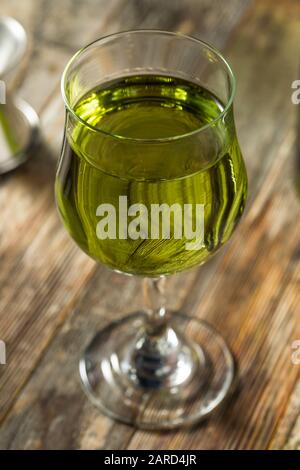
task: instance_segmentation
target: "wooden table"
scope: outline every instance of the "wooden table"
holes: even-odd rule
[[[4,449],[102,448],[107,449],[231,449],[300,448],[300,365],[292,365],[292,342],[300,337],[300,200],[296,197],[293,184],[293,162],[295,155],[295,124],[296,106],[291,103],[291,82],[297,78],[300,44],[300,2],[296,0],[219,1],[203,0],[168,1],[154,0],[51,0],[1,0],[0,13],[14,16],[22,22],[32,36],[30,56],[19,93],[34,106],[40,115],[44,142],[26,166],[0,179],[1,234],[0,261],[0,338],[7,344],[7,365],[0,365],[0,446]],[[239,386],[229,404],[209,420],[192,429],[178,432],[150,433],[112,422],[90,404],[81,390],[77,368],[79,356],[99,327],[141,306],[140,280],[115,274],[96,264],[83,254],[68,237],[58,218],[54,205],[53,184],[56,160],[59,154],[64,121],[64,113],[59,86],[59,79],[67,60],[76,49],[103,34],[135,27],[150,27],[183,31],[210,41],[223,50],[232,64],[238,78],[238,90],[235,109],[237,127],[249,174],[250,192],[247,213],[231,241],[216,257],[205,266],[169,280],[169,305],[206,319],[224,334],[238,359],[240,370]]]

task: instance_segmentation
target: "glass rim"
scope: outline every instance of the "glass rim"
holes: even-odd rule
[[[79,49],[71,58],[66,65],[61,78],[61,93],[65,107],[76,120],[93,131],[118,140],[139,143],[157,143],[170,142],[194,136],[206,130],[214,125],[227,114],[233,103],[236,91],[236,81],[235,76],[229,63],[218,49],[206,42],[202,40],[180,32],[175,32],[158,29],[131,29],[109,34],[96,39]],[[66,94],[67,75],[71,68],[78,58],[92,46],[98,43],[99,45],[104,44],[111,39],[121,37],[130,33],[137,34],[141,33],[152,34],[157,34],[182,38],[191,41],[205,47],[215,54],[220,62],[223,63],[228,74],[230,85],[230,95],[223,110],[213,120],[202,126],[189,132],[173,136],[160,138],[142,138],[128,137],[113,133],[92,125],[87,122],[83,119],[74,111],[74,107],[70,104]]]

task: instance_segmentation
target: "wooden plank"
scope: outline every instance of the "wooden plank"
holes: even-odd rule
[[[13,410],[11,417],[14,426],[5,426],[5,432],[0,433],[0,448],[91,448],[103,445],[108,434],[116,441],[119,436],[111,432],[112,423],[108,418],[104,418],[88,401],[83,393],[79,382],[78,365],[78,359],[88,335],[90,340],[98,326],[115,318],[124,308],[124,304],[137,308],[140,296],[134,294],[139,291],[138,280],[116,275],[108,270],[98,270],[97,274],[93,279],[91,288],[87,299],[78,304],[71,320],[66,322],[59,335],[54,341],[50,351],[46,355],[39,368],[40,374],[34,373],[28,390],[28,386]],[[132,432],[131,428],[118,426],[118,433],[123,437],[126,432]],[[119,292],[118,299],[111,295],[111,290],[106,287],[109,286]],[[15,434],[17,424],[19,431]],[[117,446],[122,446],[122,441]]]
[[[274,165],[266,181],[267,190],[262,189],[240,229],[240,234],[228,250],[223,261],[214,277],[215,282],[208,291],[201,306],[201,316],[215,325],[226,337],[234,352],[240,367],[239,387],[228,407],[203,425],[191,430],[170,434],[150,434],[143,432],[136,432],[130,444],[130,449],[151,448],[205,449],[220,448],[231,449],[251,448],[262,449],[267,448],[289,399],[290,394],[299,376],[299,369],[291,364],[291,345],[294,339],[299,338],[300,330],[297,308],[299,301],[299,272],[295,254],[298,250],[299,219],[295,225],[295,218],[299,211],[299,204],[287,175],[290,169],[288,163],[294,135],[289,133],[278,151],[278,157],[281,161]],[[290,240],[287,250],[286,239]],[[288,202],[289,211],[285,210]]]
[[[53,47],[52,45],[46,45],[36,44],[33,48],[30,60],[30,65],[28,65],[24,73],[25,74],[21,84],[18,90],[19,95],[30,103],[38,113],[45,107],[54,90],[56,91],[63,70],[70,56],[70,52],[65,50],[64,48]],[[37,86],[40,82],[44,86]]]
[[[8,364],[0,372],[0,417],[4,419],[21,390],[32,375],[31,385],[35,391],[24,392],[13,409],[1,435],[3,447],[49,447],[53,445],[93,447],[99,436],[95,420],[96,415],[98,424],[103,423],[105,445],[123,446],[119,427],[110,429],[112,423],[101,416],[83,399],[74,369],[76,358],[71,354],[69,369],[71,386],[76,390],[69,403],[78,403],[70,412],[70,433],[66,435],[62,420],[57,418],[60,404],[65,409],[67,395],[65,381],[57,382],[57,377],[60,373],[56,368],[60,354],[55,344],[49,353],[51,357],[50,362],[42,362],[38,370],[47,374],[43,378],[35,372],[35,368],[58,330],[72,311],[92,277],[95,267],[94,263],[81,253],[68,238],[55,213],[52,194],[54,165],[53,152],[59,153],[59,143],[57,137],[62,131],[63,114],[57,88],[57,94],[53,95],[53,90],[41,88],[36,92],[45,92],[43,101],[40,97],[36,105],[44,109],[42,116],[44,135],[52,154],[42,151],[20,171],[3,179],[0,194],[6,211],[2,228],[1,260],[2,264],[1,277],[2,287],[0,325],[1,336],[8,344]],[[106,308],[118,312],[118,298],[126,305],[133,305],[135,280],[125,278],[123,296],[119,298],[121,290],[113,287],[119,283],[119,276],[109,273],[103,268],[98,268],[98,276],[104,287],[103,296],[107,298]],[[237,16],[236,12],[237,0],[226,6],[226,12],[231,11],[231,20],[226,27],[220,20],[220,10],[215,16],[211,13],[208,30],[216,30],[222,25],[222,38],[224,42]],[[46,413],[34,426],[31,411],[36,412],[31,400],[39,400],[41,381],[46,379],[42,402],[37,406]],[[80,334],[85,342],[96,326],[106,320],[106,311],[101,310],[92,328],[82,329]],[[75,422],[74,418],[84,402],[83,427],[77,429],[78,435],[71,429]],[[70,335],[79,348],[82,342],[76,328]],[[158,18],[162,9],[157,2],[156,9],[151,6],[152,18]],[[55,441],[55,434],[48,435],[49,429],[60,430],[59,436],[65,435],[63,439]],[[186,294],[185,285],[175,280],[174,286],[181,285],[179,300]],[[91,301],[89,296],[81,309],[90,311]],[[45,38],[48,50],[55,50],[50,38]],[[111,25],[102,25],[98,34],[104,34]],[[20,434],[12,439],[17,421]],[[200,5],[196,11],[200,19],[204,15]],[[55,58],[55,53],[48,55],[50,63],[54,64]],[[198,18],[193,16],[193,29],[199,24]],[[176,18],[180,26],[181,17],[178,11]],[[91,33],[87,23],[86,38]],[[186,279],[193,281],[194,277],[190,273]],[[110,430],[108,435],[105,430],[105,421]],[[97,291],[92,283],[89,292]],[[79,321],[84,317],[76,312]],[[57,399],[52,401],[51,396],[57,394]],[[58,336],[58,345],[64,349]],[[71,323],[64,328],[74,328]],[[45,420],[46,428],[40,430]],[[241,3],[238,11],[242,11],[243,4]],[[38,34],[44,29],[41,25]],[[15,283],[11,289],[12,278]],[[66,51],[61,51],[62,58]],[[39,78],[35,75],[34,83]]]
[[[44,25],[40,32],[41,39],[51,43],[59,43],[71,48],[79,48],[103,34],[109,34],[121,30],[151,28],[182,31],[188,33],[196,33],[208,41],[214,42],[217,46],[221,45],[231,29],[250,2],[250,0],[230,0],[225,7],[223,0],[184,0],[164,0],[162,8],[161,0],[141,0],[121,1],[115,0],[111,1],[101,0],[96,2],[92,0],[86,0],[80,3],[72,1],[60,3],[58,8],[58,1],[45,2],[44,13]],[[64,22],[59,21],[63,16]]]
[[[246,210],[250,208],[257,193],[264,183],[265,178],[277,157],[277,150],[289,129],[295,125],[296,111],[295,106],[291,102],[291,83],[298,75],[298,63],[295,59],[298,55],[299,33],[299,5],[292,1],[278,1],[275,9],[271,0],[255,1],[255,3],[231,35],[225,53],[231,64],[237,78],[237,92],[235,102],[235,119],[239,140],[246,163],[249,182],[249,189],[247,206]],[[216,261],[212,259],[209,263],[201,268],[192,290],[187,293],[187,309],[191,311],[200,304],[208,285],[212,282],[210,274],[214,275],[214,269],[210,270],[210,265]],[[277,65],[284,62],[284,68]],[[226,245],[225,250],[230,245],[231,241]],[[217,257],[223,256],[220,252]],[[238,232],[233,237],[239,236]]]
[[[201,304],[195,303],[195,313],[208,319],[226,336],[238,359],[240,366],[240,385],[238,391],[226,410],[204,425],[190,431],[171,434],[152,434],[136,432],[129,445],[130,449],[143,448],[151,449],[176,448],[250,448],[285,447],[285,435],[276,441],[276,432],[289,401],[290,395],[299,377],[299,369],[291,364],[291,343],[300,336],[300,328],[298,319],[299,291],[298,247],[299,243],[299,201],[295,196],[292,178],[292,161],[294,140],[293,109],[290,99],[290,84],[297,75],[295,58],[298,52],[300,17],[300,6],[290,2],[275,2],[264,1],[257,3],[238,29],[231,42],[230,54],[234,67],[243,76],[241,101],[244,105],[239,115],[240,133],[249,169],[252,190],[261,187],[257,198],[252,195],[253,205],[248,214],[214,277],[214,282],[207,291]],[[294,411],[286,414],[282,426],[287,429],[290,414],[294,422],[287,446],[293,448],[299,445],[296,436],[299,424]],[[264,155],[260,163],[255,155]],[[284,62],[284,69],[277,66]]]
[[[289,401],[288,406],[279,424],[275,434],[270,444],[269,448],[273,450],[283,449],[288,450],[299,450],[300,448],[300,380],[298,380],[290,397]],[[294,365],[294,367],[299,367],[299,365]]]

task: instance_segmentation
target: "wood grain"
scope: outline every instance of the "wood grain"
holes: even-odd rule
[[[289,401],[290,395],[299,377],[299,368],[291,364],[291,343],[300,335],[297,307],[299,300],[299,275],[298,256],[299,244],[297,223],[300,207],[293,188],[292,163],[295,136],[293,126],[293,107],[289,97],[291,80],[297,75],[295,59],[299,37],[300,10],[293,5],[293,15],[277,1],[275,11],[270,9],[270,2],[258,2],[234,33],[229,52],[234,68],[243,74],[243,80],[239,80],[244,89],[242,113],[239,118],[241,139],[249,168],[252,206],[214,276],[214,282],[207,290],[200,307],[196,301],[195,314],[204,316],[225,334],[235,353],[240,366],[240,379],[239,388],[229,407],[219,416],[189,433],[180,432],[172,435],[151,435],[141,432],[135,433],[129,448],[205,448],[251,448],[262,449],[271,446],[277,430],[282,434],[281,421]],[[249,57],[249,51],[256,45],[256,54]],[[250,162],[247,157],[249,149],[253,151]],[[271,51],[276,57],[276,61],[270,59]],[[278,66],[282,61],[285,65],[281,71]],[[281,435],[282,448],[286,439]],[[265,27],[261,33],[262,22]]]
[[[66,55],[69,55],[70,44],[63,44],[55,50],[52,39],[45,35],[44,40],[40,41],[40,36],[44,30],[42,23],[47,21],[47,28],[60,27],[56,17],[62,2],[55,1],[46,16],[43,10],[45,2],[37,1],[30,9],[33,18],[26,18],[27,24],[32,24],[32,32],[36,37],[36,46],[20,93],[33,100],[41,115],[44,144],[38,148],[27,166],[16,173],[2,178],[0,197],[4,209],[1,239],[1,254],[2,268],[0,278],[2,284],[0,328],[2,338],[8,345],[8,366],[1,370],[0,383],[1,392],[0,411],[0,419],[5,416],[14,400],[32,373],[41,355],[52,339],[57,329],[71,312],[96,268],[94,263],[81,253],[68,238],[56,214],[53,198],[53,185],[55,161],[59,152],[63,127],[64,116],[58,81]],[[71,23],[70,29],[74,39],[78,37],[76,25],[72,25],[72,10],[77,4],[69,1],[70,15],[65,12],[65,16]],[[131,5],[118,29],[126,29],[134,17]],[[98,36],[111,31],[112,23],[99,24]],[[85,42],[92,40],[89,24],[82,23],[82,30],[86,33]],[[217,26],[218,18],[212,17],[211,25],[213,30]],[[95,2],[91,0],[85,3],[89,12]],[[11,6],[9,2],[5,14],[12,14]],[[231,13],[236,10],[236,1],[232,1]],[[200,7],[197,12],[200,18],[202,11]],[[181,21],[178,13],[176,26]],[[232,13],[232,18],[237,17],[236,13]],[[119,2],[120,9],[124,3]],[[158,19],[154,26],[158,26]]]
[[[244,14],[250,2],[233,1],[227,2],[213,1],[164,2],[166,14],[161,15],[161,1],[104,2],[86,1],[80,15],[74,15],[75,0],[69,0],[63,3],[64,26],[58,21],[59,1],[29,0],[28,7],[17,11],[36,39],[30,64],[20,91],[40,110],[44,143],[24,168],[1,179],[0,196],[3,217],[0,254],[1,265],[0,336],[8,344],[8,365],[0,368],[0,447],[18,449],[84,448],[129,449],[246,448],[296,448],[299,444],[298,437],[300,404],[297,395],[300,366],[292,366],[290,359],[292,341],[300,337],[297,309],[299,302],[299,203],[293,191],[291,173],[294,139],[294,109],[290,99],[290,85],[296,74],[300,19],[300,5],[291,1],[256,0]],[[238,388],[228,407],[207,422],[191,430],[168,433],[145,433],[110,421],[89,404],[81,390],[77,370],[78,358],[96,330],[111,320],[141,306],[140,281],[111,273],[102,267],[96,267],[68,238],[55,213],[52,189],[56,156],[59,152],[64,117],[58,82],[65,61],[73,50],[98,35],[135,26],[176,29],[195,34],[224,48],[236,72],[239,84],[236,103],[236,121],[249,172],[250,188],[249,211],[227,248],[204,267],[169,280],[169,304],[207,319],[220,329],[234,350],[240,365],[240,380]],[[5,13],[14,14],[16,2],[3,0]]]

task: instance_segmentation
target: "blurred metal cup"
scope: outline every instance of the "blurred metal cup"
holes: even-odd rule
[[[17,167],[28,158],[30,146],[36,141],[39,121],[36,113],[30,105],[22,100],[14,96],[13,92],[10,88],[10,80],[12,75],[22,60],[26,51],[27,41],[26,33],[21,24],[11,17],[0,17],[0,175]]]

